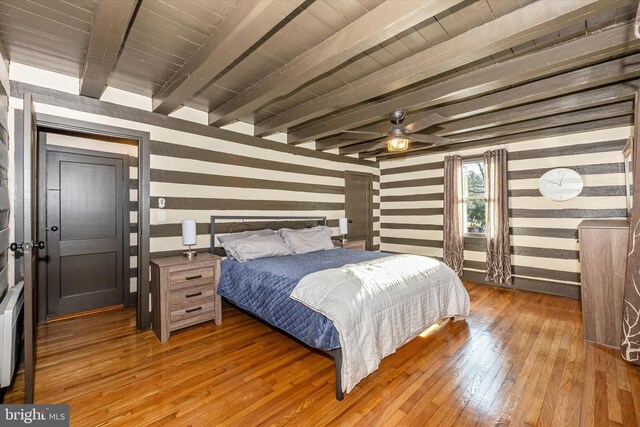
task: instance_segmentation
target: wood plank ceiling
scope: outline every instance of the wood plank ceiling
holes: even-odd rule
[[[167,114],[182,105],[209,112],[210,125],[220,126],[239,120],[254,124],[256,136],[266,136],[278,131],[287,132],[289,143],[295,144],[313,140],[317,150],[339,149],[339,153],[371,157],[389,156],[374,135],[342,131],[387,132],[389,112],[400,107],[408,112],[404,124],[419,132],[450,139],[443,145],[412,143],[408,154],[451,150],[506,141],[630,123],[633,93],[640,85],[640,43],[632,36],[637,0],[155,0],[0,0],[0,36],[5,55],[13,61],[81,78],[81,94],[99,98],[106,85],[152,97],[154,111]]]

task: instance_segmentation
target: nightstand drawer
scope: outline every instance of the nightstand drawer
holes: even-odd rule
[[[177,310],[172,310],[170,314],[170,320],[171,330],[174,330],[209,320],[214,319],[215,315],[215,303],[211,301],[201,304],[197,304],[193,306]]]
[[[203,268],[199,269],[195,269],[186,271],[182,271],[170,273],[170,284],[172,291],[183,288],[213,283],[213,275],[214,273],[213,268]]]
[[[170,302],[172,311],[178,310],[195,306],[215,301],[214,300],[215,293],[213,284],[209,282],[209,284],[177,289],[171,291]]]

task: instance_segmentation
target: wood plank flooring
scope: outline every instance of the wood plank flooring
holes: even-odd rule
[[[162,345],[151,332],[136,333],[134,310],[109,312],[47,324],[39,328],[35,399],[37,403],[70,403],[73,426],[121,425],[126,426],[290,425],[313,426],[327,425],[450,426],[494,425],[507,426],[640,426],[640,369],[624,361],[616,351],[584,343],[580,307],[577,300],[465,283],[472,300],[472,315],[466,322],[445,322],[426,336],[417,338],[383,361],[379,369],[359,384],[341,403],[334,399],[333,362],[233,308],[225,308],[222,326],[217,327],[211,322],[173,334],[168,342]],[[19,403],[22,398],[22,372],[8,392],[4,403]]]

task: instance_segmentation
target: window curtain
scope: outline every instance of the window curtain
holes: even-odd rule
[[[485,180],[486,208],[486,252],[487,280],[496,283],[511,285],[511,263],[508,192],[507,153],[506,148],[484,152],[484,158],[486,174]]]
[[[462,156],[446,156],[444,162],[444,218],[443,259],[444,263],[450,267],[458,276],[462,276],[463,272],[463,263],[464,259],[463,252],[464,248],[463,229],[463,189],[462,166]]]

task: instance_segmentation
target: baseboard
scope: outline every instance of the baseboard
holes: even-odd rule
[[[464,270],[462,279],[478,283],[490,285],[508,289],[514,289],[541,293],[577,299],[581,298],[581,291],[580,286],[563,283],[547,281],[529,278],[517,277],[512,278],[513,286],[502,285],[487,281],[485,273],[476,271]]]

